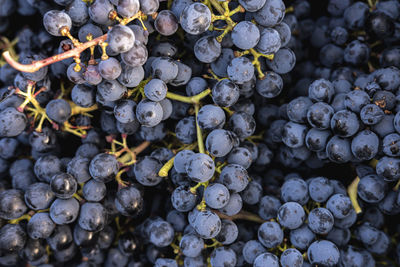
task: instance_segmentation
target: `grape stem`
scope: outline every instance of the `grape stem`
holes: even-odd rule
[[[175,156],[173,157],[169,160],[164,165],[159,171],[158,175],[161,177],[167,177],[168,175],[168,173],[171,169],[173,167]]]
[[[202,131],[200,127],[198,121],[199,105],[198,103],[194,105],[195,108],[196,124],[197,139],[198,145],[199,153],[201,153],[205,154],[205,150],[204,145]]]
[[[350,185],[349,185],[347,190],[351,201],[354,208],[357,214],[361,213],[362,211],[362,210],[357,200],[357,193],[358,185],[360,181],[360,177],[356,177]]]
[[[44,67],[52,64],[72,57],[76,57],[80,55],[83,51],[93,46],[95,46],[102,42],[106,41],[107,37],[107,34],[105,34],[92,40],[84,43],[79,44],[78,46],[70,50],[63,53],[52,56],[42,60],[32,62],[31,64],[22,64],[18,62],[14,59],[9,51],[4,51],[2,55],[9,65],[18,70],[24,72],[32,73]]]
[[[191,104],[198,104],[200,101],[202,99],[208,95],[211,94],[211,89],[208,88],[202,92],[194,96],[184,96],[170,92],[167,92],[166,97],[170,99],[186,103]]]

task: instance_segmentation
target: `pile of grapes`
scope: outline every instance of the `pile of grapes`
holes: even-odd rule
[[[0,266],[27,267],[233,267],[238,266],[269,267],[400,267],[400,2],[396,0],[24,0],[0,0],[0,208]]]

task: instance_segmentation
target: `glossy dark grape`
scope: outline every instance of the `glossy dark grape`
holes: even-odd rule
[[[72,22],[70,16],[66,13],[62,11],[52,10],[46,13],[43,18],[43,24],[45,28],[51,35],[58,36],[62,36],[61,30],[65,27],[69,31],[72,27]]]

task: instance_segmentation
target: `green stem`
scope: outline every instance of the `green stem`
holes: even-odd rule
[[[214,8],[215,8],[222,16],[225,12],[223,8],[219,3],[217,0],[209,0],[209,1]]]
[[[198,123],[198,116],[199,108],[199,104],[195,104],[194,107],[195,107],[196,123],[197,138],[198,144],[199,153],[201,153],[205,154],[204,142],[203,141],[202,131]]]
[[[362,210],[357,200],[357,195],[358,185],[360,181],[360,178],[358,177],[357,176],[349,186],[347,190],[351,201],[354,208],[357,214],[361,213],[362,211]]]
[[[170,99],[186,103],[191,104],[198,104],[201,99],[202,99],[211,93],[211,89],[207,89],[197,95],[189,97],[190,96],[183,96],[175,93],[169,92],[168,91],[166,97]]]
[[[165,177],[168,176],[169,169],[170,171],[173,166],[175,157],[175,156],[173,157],[169,160],[164,165],[159,171],[158,175],[161,177]]]

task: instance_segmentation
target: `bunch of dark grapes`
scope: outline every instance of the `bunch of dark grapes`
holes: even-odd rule
[[[4,54],[0,61],[0,266],[157,267],[306,267],[310,266],[349,267],[400,266],[400,104],[400,3],[396,0],[334,0],[322,1],[300,0],[52,0],[0,0],[0,48]]]

